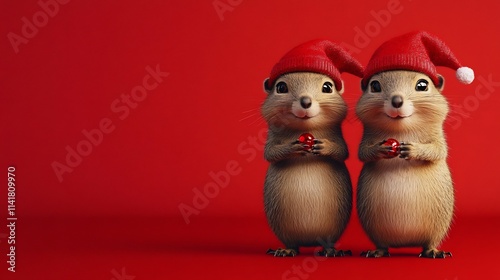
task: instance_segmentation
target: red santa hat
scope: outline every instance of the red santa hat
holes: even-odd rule
[[[366,67],[362,81],[362,86],[366,87],[369,80],[372,76],[380,72],[392,70],[407,70],[420,72],[429,76],[436,86],[440,84],[437,71],[435,66],[444,66],[456,70],[456,76],[459,81],[465,84],[470,84],[474,79],[474,73],[472,69],[461,65],[448,47],[439,39],[425,32],[419,31],[406,34],[392,39],[384,43],[375,51]]]
[[[329,77],[334,81],[337,91],[342,91],[342,81],[339,75],[343,72],[347,72],[359,77],[363,77],[363,66],[356,60],[345,50],[340,46],[328,40],[318,40],[320,39],[307,42],[294,48],[284,55],[278,63],[273,68],[269,78],[266,82],[266,87],[271,88],[280,76],[287,73],[298,72],[311,72],[323,74]]]

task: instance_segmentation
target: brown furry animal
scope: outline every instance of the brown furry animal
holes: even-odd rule
[[[327,76],[315,73],[298,72],[281,75],[272,86],[265,82],[268,95],[262,107],[262,113],[269,126],[268,137],[265,148],[265,159],[271,163],[267,171],[264,190],[265,210],[269,224],[276,235],[285,245],[285,249],[271,250],[267,252],[276,256],[295,256],[299,251],[299,246],[322,246],[323,250],[320,254],[326,256],[343,256],[346,252],[334,249],[334,244],[340,237],[349,220],[352,206],[352,187],[349,174],[344,162],[348,156],[348,150],[341,131],[341,124],[347,114],[347,107],[341,96],[344,87],[338,91],[333,80]],[[305,151],[303,145],[296,141],[303,132],[310,132],[317,140],[310,151]]]
[[[446,161],[447,155],[447,145],[443,129],[443,123],[449,110],[447,101],[442,94],[444,79],[439,75],[440,84],[436,86],[428,76],[418,72],[397,70],[381,72],[372,76],[369,80],[362,96],[357,104],[356,112],[364,127],[363,135],[359,150],[359,157],[364,163],[359,179],[357,190],[357,209],[362,226],[372,241],[376,246],[376,250],[364,252],[367,257],[389,256],[388,247],[401,247],[418,246],[424,248],[420,256],[426,257],[443,258],[452,254],[436,249],[448,232],[452,220],[454,205],[454,191],[449,169]],[[384,158],[386,152],[389,148],[381,144],[390,137],[401,141],[400,157],[388,159]]]

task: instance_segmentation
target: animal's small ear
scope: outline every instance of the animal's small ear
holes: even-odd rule
[[[343,94],[345,89],[343,80],[341,80],[341,88],[338,92],[339,94]]]
[[[269,85],[269,78],[266,78],[263,83],[263,87],[265,92],[269,94],[273,93],[272,92],[272,85]]]
[[[436,85],[436,89],[437,88],[439,92],[442,92],[444,88],[444,84],[445,82],[444,77],[438,74],[438,77],[439,83],[440,84]]]

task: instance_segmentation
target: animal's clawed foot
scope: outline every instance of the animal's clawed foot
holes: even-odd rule
[[[286,248],[286,249],[279,248],[275,250],[271,249],[270,249],[265,253],[272,255],[276,257],[293,257],[297,255],[299,253],[298,250],[294,249],[290,249]]]
[[[447,252],[435,249],[427,249],[429,250],[425,250],[420,253],[419,257],[432,258],[441,258],[452,257],[452,256],[451,252]]]
[[[346,251],[341,250],[337,250],[333,248],[325,248],[325,249],[319,252],[318,253],[319,256],[330,257],[341,257],[349,255],[347,256],[352,256],[352,252],[349,250],[344,250]]]
[[[373,258],[386,257],[390,257],[390,255],[387,249],[378,249],[374,250],[368,251],[363,251],[361,254],[361,256],[364,256],[368,258]]]

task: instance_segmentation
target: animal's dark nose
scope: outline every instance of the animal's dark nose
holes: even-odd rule
[[[401,96],[397,95],[395,96],[393,96],[391,102],[393,107],[396,108],[400,108],[403,104],[403,98]]]
[[[306,96],[304,96],[300,98],[300,102],[301,106],[305,109],[309,109],[307,108],[311,107],[312,103],[311,98]]]

